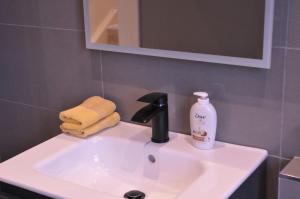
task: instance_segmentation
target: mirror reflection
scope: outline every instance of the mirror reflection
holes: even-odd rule
[[[199,53],[228,56],[258,59],[262,59],[263,53],[264,18],[265,4],[265,0],[228,0],[224,1],[210,0],[136,0],[89,0],[90,30],[91,34],[90,42],[98,44],[106,44],[167,50]]]

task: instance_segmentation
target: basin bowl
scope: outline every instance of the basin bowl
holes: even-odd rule
[[[162,145],[146,142],[146,143],[111,137],[107,137],[103,139],[96,139],[85,142],[62,153],[51,159],[43,162],[35,168],[48,175],[55,177],[102,192],[106,192],[120,198],[127,192],[131,190],[139,190],[145,193],[148,198],[173,198],[185,189],[199,177],[204,170],[203,165],[199,159],[184,153],[177,153],[176,151],[159,149]]]

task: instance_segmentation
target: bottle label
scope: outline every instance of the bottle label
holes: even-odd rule
[[[207,131],[203,130],[201,130],[197,131],[193,130],[192,135],[193,139],[194,139],[201,142],[208,142],[210,141],[210,137],[208,135]]]
[[[200,115],[202,114],[195,113],[194,117],[197,119],[200,119],[198,120],[202,121],[206,119],[206,116],[204,115]]]
[[[202,115],[198,113],[195,113],[194,117],[198,122],[198,123],[202,125],[206,125],[207,117],[206,115]]]

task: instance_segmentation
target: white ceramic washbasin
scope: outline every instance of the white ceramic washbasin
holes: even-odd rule
[[[117,126],[84,140],[61,134],[11,159],[0,165],[0,180],[18,186],[55,198],[104,198],[110,199],[122,198],[127,191],[134,190],[140,190],[146,194],[146,199],[169,199],[173,198],[186,199],[197,197],[202,198],[228,198],[261,163],[265,159],[267,154],[265,150],[217,142],[214,149],[201,151],[190,145],[190,136],[170,132],[170,142],[163,144],[156,144],[149,141],[151,136],[151,128],[122,122]]]

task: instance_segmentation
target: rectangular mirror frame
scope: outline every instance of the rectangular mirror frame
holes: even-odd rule
[[[265,11],[264,24],[263,47],[263,59],[254,59],[235,57],[215,55],[206,54],[175,51],[155,49],[143,48],[136,48],[132,47],[111,45],[103,44],[97,44],[90,42],[91,36],[89,26],[89,0],[83,0],[84,12],[84,16],[86,48],[91,49],[118,52],[134,54],[161,57],[180,59],[186,60],[199,61],[213,63],[225,64],[232,65],[243,66],[259,68],[270,69],[271,65],[272,40],[273,30],[274,6],[274,0],[266,0]]]

